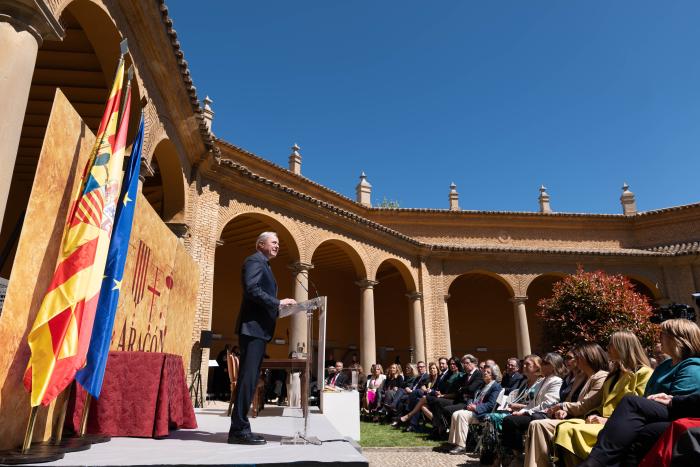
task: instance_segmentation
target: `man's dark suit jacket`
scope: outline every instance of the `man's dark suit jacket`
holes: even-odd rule
[[[519,372],[514,372],[516,373],[510,374],[506,373],[503,377],[502,386],[505,390],[505,394],[509,394],[512,391],[520,386],[521,382],[524,378],[524,375]]]
[[[269,342],[274,334],[275,327],[278,314],[280,301],[276,298],[277,292],[277,285],[266,256],[258,251],[245,259],[242,269],[242,279],[243,296],[236,330],[239,335],[245,335],[263,339]]]
[[[410,384],[405,384],[406,389],[415,390],[420,388],[423,386],[428,384],[429,380],[429,375],[426,371],[426,373],[424,373],[418,377],[416,377],[414,381]]]
[[[476,392],[484,386],[483,373],[477,368],[472,374],[466,373],[462,382],[455,402],[459,402],[468,403],[473,399]]]
[[[339,373],[334,385],[339,388],[346,388],[350,383],[350,379],[347,375],[345,369]],[[336,374],[336,372],[327,378],[326,384],[330,385],[332,381]]]

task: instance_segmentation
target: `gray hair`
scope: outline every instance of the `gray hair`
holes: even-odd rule
[[[462,358],[461,360],[466,360],[473,364],[478,364],[479,362],[478,358],[471,354],[465,354]]]
[[[487,365],[486,368],[490,368],[494,380],[500,383],[502,379],[502,373],[499,366],[496,364],[492,364],[494,365]]]
[[[278,238],[276,232],[262,232],[257,238],[255,243],[256,247],[261,243],[265,242],[268,238],[273,237]]]

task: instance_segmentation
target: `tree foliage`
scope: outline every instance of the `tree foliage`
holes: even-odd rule
[[[611,334],[619,330],[628,330],[635,333],[646,350],[650,351],[657,340],[658,326],[651,323],[652,308],[647,297],[637,292],[631,282],[622,275],[608,275],[602,271],[586,272],[580,265],[577,272],[554,284],[552,297],[540,300],[538,304],[538,315],[542,320],[545,344],[548,348],[561,352],[567,351],[575,345],[585,342],[596,342],[605,348]]]

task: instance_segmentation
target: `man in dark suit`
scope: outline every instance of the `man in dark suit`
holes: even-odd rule
[[[343,389],[347,388],[348,384],[348,378],[347,374],[343,371],[344,365],[342,361],[336,361],[335,366],[335,373],[331,374],[327,379],[326,384],[339,389]]]
[[[245,259],[242,270],[242,282],[243,296],[237,324],[237,330],[241,352],[239,373],[234,408],[232,412],[228,443],[235,444],[266,444],[265,439],[252,433],[247,416],[260,372],[260,368],[265,352],[265,345],[272,339],[280,307],[295,304],[295,300],[288,298],[280,300],[276,299],[277,285],[268,261],[277,256],[279,249],[279,241],[275,232],[262,232],[256,240],[256,253]]]
[[[505,390],[505,394],[508,394],[519,387],[525,378],[519,371],[520,367],[519,359],[515,357],[510,357],[507,361],[506,371],[503,377],[501,385]]]
[[[438,399],[429,407],[433,414],[433,418],[432,422],[434,429],[434,435],[439,438],[443,438],[450,423],[452,414],[458,410],[463,410],[473,399],[476,392],[484,386],[483,375],[478,366],[479,363],[477,358],[471,354],[467,354],[462,357],[461,361],[465,372],[458,391],[454,399],[450,400],[446,398]]]

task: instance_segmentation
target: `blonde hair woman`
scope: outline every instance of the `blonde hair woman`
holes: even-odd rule
[[[366,406],[367,410],[371,411],[376,408],[377,398],[377,392],[382,385],[386,378],[383,372],[382,364],[377,363],[373,365],[373,373],[367,381],[366,394]]]
[[[674,408],[680,402],[694,396],[700,388],[700,329],[695,322],[683,319],[666,320],[661,325],[661,342],[663,351],[672,356],[657,367],[649,380],[643,397],[625,397],[612,415],[599,435],[596,443],[584,465],[589,466],[615,465],[621,462],[624,456],[642,457],[655,441],[671,420],[668,406],[673,401]],[[630,448],[636,441],[641,444],[631,452]]]
[[[587,458],[592,449],[598,434],[625,395],[642,395],[652,373],[648,358],[635,334],[629,331],[618,331],[611,336],[608,348],[608,355],[611,362],[611,370],[603,386],[603,395],[601,405],[584,419],[570,419],[559,424],[556,435],[554,439],[555,447],[564,459],[566,465],[578,465],[583,459]]]

